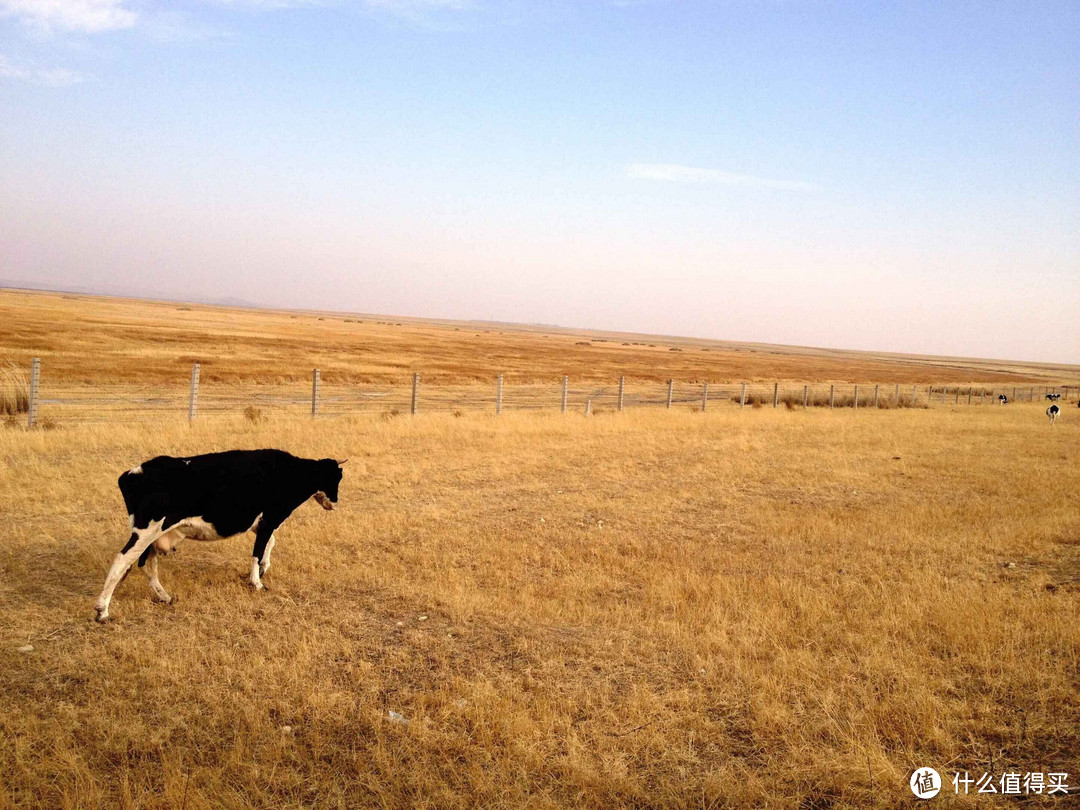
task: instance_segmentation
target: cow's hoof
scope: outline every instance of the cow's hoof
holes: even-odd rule
[[[110,619],[108,612],[104,612],[100,610],[96,610],[95,614],[94,621],[98,623],[107,623]]]
[[[172,605],[177,601],[177,597],[171,596],[166,598],[162,598],[156,595],[152,595],[151,598],[152,602],[159,604],[166,605]]]

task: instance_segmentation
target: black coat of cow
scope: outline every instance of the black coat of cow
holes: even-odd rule
[[[262,588],[257,569],[269,567],[268,546],[275,531],[299,505],[313,497],[328,511],[337,502],[343,464],[333,459],[314,460],[296,457],[280,449],[238,450],[187,457],[158,456],[120,475],[118,483],[131,519],[132,531],[127,543],[115,559],[96,607],[100,619],[107,618],[112,592],[137,558],[140,568],[150,561],[151,590],[163,601],[171,601],[157,580],[156,553],[171,549],[170,537],[215,540],[254,530],[252,585]]]

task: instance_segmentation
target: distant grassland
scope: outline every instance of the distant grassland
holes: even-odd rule
[[[313,420],[303,418],[67,427],[53,431],[0,430],[0,808],[92,808],[589,807],[863,808],[909,806],[908,775],[921,765],[943,772],[1065,771],[1080,783],[1080,493],[1076,486],[1080,423],[1069,410],[1052,429],[1037,404],[1005,407],[865,411],[796,410],[634,411],[593,416],[553,413]],[[281,530],[266,594],[245,586],[251,539],[187,545],[162,563],[162,581],[181,601],[169,607],[152,604],[144,576],[136,571],[118,589],[108,627],[92,623],[92,602],[128,527],[115,476],[149,456],[276,445],[304,456],[349,456],[338,512],[305,504]],[[1043,796],[1024,806],[1065,807],[1068,799]],[[1002,797],[979,797],[978,806],[1013,806]]]
[[[307,380],[313,367],[319,367],[326,383],[401,383],[416,371],[430,384],[488,383],[500,372],[512,383],[557,382],[565,373],[575,382],[613,381],[619,376],[649,381],[720,382],[762,381],[906,383],[910,384],[1027,383],[1035,385],[1078,385],[1080,367],[788,347],[478,322],[433,321],[382,316],[234,309],[202,305],[0,290],[0,362],[27,367],[32,356],[42,357],[44,377],[52,384],[184,384],[193,362],[201,362],[203,381],[280,383]]]

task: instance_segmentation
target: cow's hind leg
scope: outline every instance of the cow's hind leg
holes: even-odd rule
[[[95,603],[96,621],[103,622],[109,618],[109,606],[114,590],[127,575],[131,567],[162,533],[163,519],[157,521],[153,521],[144,529],[134,528],[126,545],[114,558],[102,591]]]
[[[170,605],[174,600],[163,587],[158,578],[158,554],[156,548],[152,543],[139,560],[139,564],[148,578],[153,600]]]

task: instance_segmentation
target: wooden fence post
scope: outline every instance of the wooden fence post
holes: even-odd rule
[[[958,404],[959,402],[960,388],[961,387],[957,386],[955,392],[955,397],[954,404]]]
[[[37,418],[40,378],[40,358],[33,358],[31,365],[30,388],[29,392],[27,424],[28,428],[33,428],[36,424]]]
[[[674,380],[669,378],[667,390],[667,395],[666,406],[669,410],[672,406],[673,394],[673,388]]]
[[[500,415],[502,408],[503,380],[503,375],[499,374],[497,378],[496,407],[496,415]]]
[[[591,399],[587,399],[585,406],[585,415],[586,417],[590,416],[591,410]]]
[[[414,415],[418,412],[418,399],[420,376],[418,373],[414,373],[412,386],[411,407],[411,414]]]
[[[859,387],[857,383],[854,387],[854,398],[853,403],[854,401],[853,407],[857,410],[859,399]]]
[[[312,391],[311,414],[314,418],[318,412],[320,376],[320,372],[318,368],[313,370],[312,383]]]
[[[829,407],[832,408],[834,407],[834,401],[835,387],[834,385],[830,385]]]
[[[565,413],[567,409],[568,389],[568,376],[564,375],[562,379],[561,406],[561,412]]]
[[[193,422],[196,416],[199,392],[200,372],[200,364],[196,363],[192,367],[190,385],[189,408],[189,422]]]
[[[1033,401],[1033,395],[1034,389],[1035,388],[1031,387],[1029,393],[1029,401]]]
[[[879,384],[875,384],[874,395],[873,407],[877,408],[879,404]]]
[[[899,405],[900,389],[899,383],[895,385],[894,399],[894,404]]]
[[[774,382],[774,390],[773,405],[774,409],[778,407],[778,382]]]
[[[805,409],[808,405],[808,386],[804,384],[803,401],[803,406]]]
[[[623,410],[624,398],[624,382],[625,380],[624,376],[620,376],[619,381],[618,397],[618,401],[617,410],[621,412]]]
[[[967,401],[967,405],[971,405],[972,401],[972,387],[969,386]]]
[[[701,408],[702,412],[705,412],[707,408],[708,394],[708,381],[703,384],[702,404]]]
[[[741,408],[745,406],[746,396],[746,392],[747,384],[744,382],[741,387],[740,404]]]

